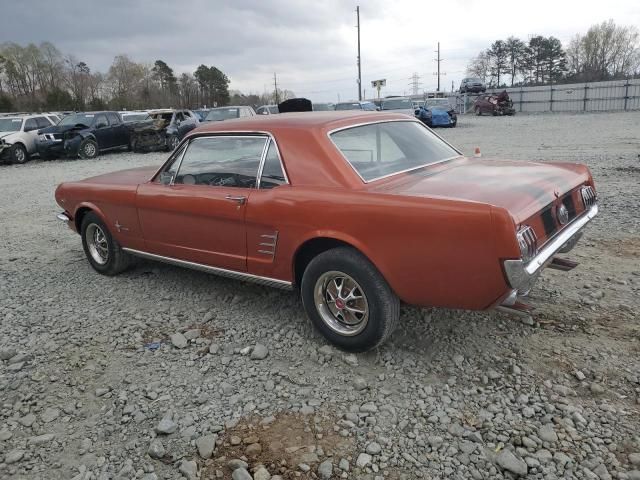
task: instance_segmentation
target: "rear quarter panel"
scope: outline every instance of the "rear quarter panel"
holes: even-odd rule
[[[479,203],[409,197],[341,189],[294,188],[286,186],[264,192],[252,193],[248,203],[246,218],[247,223],[248,266],[251,273],[292,281],[293,261],[297,251],[305,241],[319,237],[327,237],[343,241],[358,249],[372,261],[389,283],[391,287],[404,302],[417,305],[472,309],[483,309],[492,305],[507,289],[497,251],[493,228],[491,207]],[[279,231],[278,247],[273,263],[257,252],[261,234],[269,233]]]

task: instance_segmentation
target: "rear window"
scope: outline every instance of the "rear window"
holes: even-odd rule
[[[396,122],[384,122],[353,127],[337,131],[330,135],[331,139],[349,163],[365,182],[372,181],[384,177],[460,156],[458,152],[418,122],[410,121],[400,121]]]

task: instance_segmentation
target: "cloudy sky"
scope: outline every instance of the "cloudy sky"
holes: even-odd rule
[[[517,0],[449,0],[445,2],[418,0],[229,0],[106,0],[59,0],[55,1],[31,0],[5,2],[0,20],[0,42],[34,43],[49,40],[65,54],[73,54],[95,70],[106,71],[116,54],[127,54],[135,61],[153,63],[157,58],[166,61],[176,73],[191,72],[200,64],[215,65],[230,77],[232,89],[259,93],[273,88],[273,73],[277,72],[279,86],[317,101],[347,100],[357,98],[357,88],[355,8],[359,3],[361,12],[362,80],[367,96],[372,96],[371,79],[387,78],[383,95],[411,93],[410,78],[414,73],[420,75],[420,89],[435,89],[435,48],[441,42],[442,72],[442,86],[459,85],[469,59],[496,39],[514,35],[525,40],[532,34],[554,35],[566,44],[576,33],[585,32],[589,26],[611,18],[619,24],[640,26],[640,0],[540,0],[536,2]]]

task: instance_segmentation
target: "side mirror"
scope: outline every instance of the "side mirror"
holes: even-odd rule
[[[170,185],[172,181],[174,176],[172,172],[166,171],[160,173],[160,183],[164,185]]]

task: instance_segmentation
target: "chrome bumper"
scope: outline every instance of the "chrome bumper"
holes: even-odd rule
[[[514,289],[520,292],[529,290],[537,278],[543,268],[553,261],[554,255],[558,253],[564,253],[573,248],[582,234],[581,230],[598,214],[598,205],[594,204],[589,210],[576,219],[563,230],[554,238],[530,261],[526,264],[521,260],[504,260],[504,269],[509,285]]]
[[[70,219],[65,213],[60,213],[56,215],[56,217],[57,219],[66,223],[67,223],[71,220]]]

